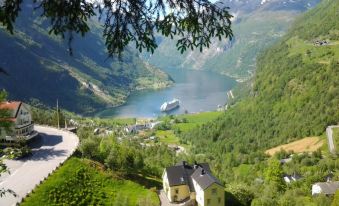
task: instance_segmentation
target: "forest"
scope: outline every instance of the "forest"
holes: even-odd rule
[[[305,187],[301,192],[296,190],[299,186],[292,186],[273,189],[266,183],[261,186],[259,190],[252,184],[256,181],[264,180],[264,172],[268,165],[267,161],[268,157],[264,154],[264,150],[285,143],[308,136],[321,136],[328,125],[337,124],[339,120],[339,23],[337,16],[339,1],[323,1],[317,7],[298,19],[285,37],[276,44],[262,53],[257,60],[257,70],[251,84],[245,84],[250,86],[248,96],[234,103],[231,108],[216,120],[181,135],[181,142],[192,145],[192,151],[195,155],[203,160],[213,162],[214,168],[219,177],[227,184],[245,184],[245,188],[252,186],[254,198],[251,205],[303,205],[308,204],[307,198],[310,199],[310,192],[311,183],[322,180],[329,172],[338,168],[338,160],[334,159],[321,157],[317,159],[313,155],[305,155],[303,160],[290,163],[284,171],[299,172],[305,177],[301,184]],[[318,40],[325,40],[331,43],[324,46],[319,46],[314,43]],[[290,193],[294,193],[290,200],[295,202],[284,204],[284,196],[291,196]],[[315,199],[313,204],[317,205]],[[273,191],[277,191],[275,196]],[[275,202],[267,201],[270,199]]]

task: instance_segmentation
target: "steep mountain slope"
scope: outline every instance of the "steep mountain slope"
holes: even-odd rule
[[[38,17],[39,11],[33,12],[30,4],[24,4],[15,28],[15,35],[11,35],[2,29],[0,31],[0,67],[4,68],[8,71],[9,76],[0,75],[0,88],[6,89],[9,93],[9,99],[17,99],[27,101],[31,99],[37,99],[47,105],[55,105],[57,98],[62,107],[72,111],[83,113],[89,113],[99,108],[118,105],[124,102],[130,91],[137,89],[166,87],[172,83],[169,76],[160,70],[145,63],[131,50],[127,48],[122,57],[122,62],[119,62],[117,58],[112,59],[108,59],[104,44],[101,37],[100,26],[93,20],[91,24],[92,31],[83,38],[79,37],[75,37],[72,45],[74,52],[74,56],[70,56],[67,51],[68,47],[67,41],[55,36],[48,35],[48,22]]]
[[[301,13],[317,4],[320,0],[289,0],[273,0],[269,1],[255,0],[251,1],[241,0],[223,0],[223,5],[230,7],[230,12],[234,15],[233,26],[233,30],[235,35],[234,39],[230,42],[226,40],[222,41],[214,41],[209,49],[205,49],[203,53],[196,51],[189,51],[181,55],[175,48],[175,43],[168,39],[159,38],[161,43],[155,54],[151,56],[146,56],[149,62],[160,67],[179,67],[191,69],[199,69],[210,70],[241,79],[245,79],[252,76],[255,69],[255,60],[259,52],[271,45],[284,34],[293,20]]]
[[[197,154],[206,154],[206,158],[213,159],[218,168],[223,168],[220,173],[223,179],[227,181],[229,169],[242,164],[253,164],[263,158],[265,149],[300,138],[310,136],[315,136],[323,134],[327,125],[339,123],[339,13],[339,0],[323,0],[321,4],[298,20],[291,30],[283,39],[265,51],[258,59],[258,66],[251,96],[237,103],[218,119],[212,123],[207,124],[184,135],[183,141],[192,143],[193,152]]]

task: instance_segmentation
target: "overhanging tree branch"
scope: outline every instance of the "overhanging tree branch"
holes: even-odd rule
[[[201,52],[205,47],[209,47],[212,38],[217,38],[220,40],[224,38],[232,38],[231,21],[232,15],[229,14],[228,8],[219,3],[215,4],[207,0],[91,0],[33,0],[32,2],[36,8],[42,11],[41,16],[50,20],[51,27],[50,34],[58,35],[65,38],[65,34],[69,34],[68,37],[69,44],[71,43],[74,32],[84,35],[89,31],[88,20],[94,16],[98,16],[103,25],[103,34],[109,57],[121,53],[127,45],[134,43],[137,49],[141,52],[145,50],[153,53],[157,46],[155,35],[158,33],[166,37],[174,38],[174,36],[179,36],[176,46],[182,53],[188,49],[199,48]],[[20,6],[23,0],[3,0],[0,9],[0,23],[4,25],[13,34],[13,25],[20,11]]]

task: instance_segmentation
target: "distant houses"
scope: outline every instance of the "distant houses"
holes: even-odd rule
[[[315,46],[324,46],[329,44],[330,43],[326,40],[316,40],[314,43]]]
[[[339,181],[334,181],[336,182],[322,182],[316,183],[312,185],[312,195],[324,194],[325,195],[334,195],[339,188]]]
[[[156,122],[149,122],[141,124],[130,125],[125,127],[124,130],[127,133],[136,133],[140,131],[149,129],[153,129],[163,121],[158,121]]]
[[[290,183],[300,180],[302,177],[299,175],[295,173],[296,174],[291,175],[287,175],[287,174],[283,176],[283,178],[286,183]]]
[[[205,206],[209,205],[216,206],[223,206],[225,203],[224,191],[224,187],[220,181],[215,177],[213,175],[208,164],[204,163],[191,165],[184,161],[170,167],[165,168],[163,175],[163,186],[165,195],[170,203],[185,203],[185,205],[192,205]]]
[[[32,120],[31,111],[29,105],[19,101],[15,101],[11,102],[4,102],[0,103],[0,110],[7,111],[8,113],[8,117],[3,117],[0,121],[5,122],[12,123],[11,127],[7,130],[1,128],[0,135],[0,139],[3,141],[12,141],[25,140],[29,140],[33,138],[38,134],[34,129],[34,125]]]

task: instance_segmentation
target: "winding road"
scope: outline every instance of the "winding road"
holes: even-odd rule
[[[1,174],[0,179],[0,188],[9,189],[13,190],[17,194],[17,198],[10,194],[7,194],[0,198],[0,206],[10,206],[15,205],[31,191],[52,172],[71,155],[72,155],[79,143],[79,139],[75,134],[49,127],[41,126],[35,126],[35,130],[40,134],[30,142],[33,154],[26,158],[18,160],[6,160],[5,163],[8,167],[10,173]]]

